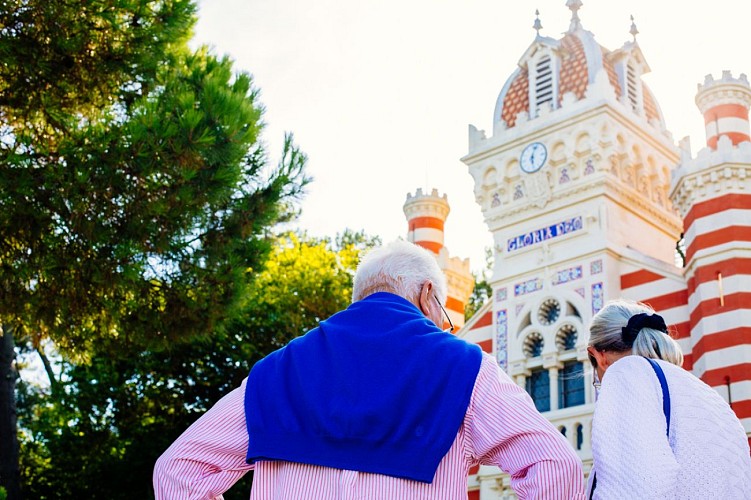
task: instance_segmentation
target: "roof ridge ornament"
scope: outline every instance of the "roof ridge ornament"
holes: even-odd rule
[[[539,38],[540,35],[540,31],[543,27],[541,22],[539,18],[539,9],[535,9],[535,14],[536,18],[533,25],[533,29],[535,29]]]
[[[567,0],[566,5],[572,12],[572,16],[568,32],[571,33],[577,30],[582,28],[580,20],[578,15],[578,11],[583,4],[582,4],[581,0]]]
[[[629,33],[633,36],[633,41],[635,44],[636,40],[636,35],[640,33],[639,32],[635,24],[633,15],[630,16],[631,24]]]

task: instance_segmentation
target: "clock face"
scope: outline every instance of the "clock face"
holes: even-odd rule
[[[533,142],[524,148],[520,157],[520,166],[522,170],[527,173],[532,173],[538,171],[544,165],[547,158],[547,151],[544,145],[539,142]]]

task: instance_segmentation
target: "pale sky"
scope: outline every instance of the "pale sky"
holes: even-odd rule
[[[564,0],[538,0],[534,2],[503,0],[201,0],[194,44],[210,45],[216,54],[232,57],[236,70],[251,72],[266,109],[264,138],[275,161],[278,157],[284,131],[292,131],[300,147],[309,156],[308,173],[314,178],[301,205],[302,213],[297,225],[315,236],[332,236],[346,227],[380,236],[386,242],[406,234],[407,225],[402,210],[407,192],[433,187],[446,194],[452,209],[446,224],[445,244],[453,256],[470,257],[472,270],[483,268],[484,248],[493,243],[473,195],[474,182],[460,158],[467,153],[467,128],[470,123],[492,135],[492,115],[498,94],[534,37],[534,11],[539,8],[543,35],[558,38],[568,29],[571,13]],[[689,134],[694,154],[705,144],[703,119],[694,102],[697,86],[709,72],[719,79],[723,70],[751,74],[750,0],[715,0],[709,3],[668,0],[585,0],[578,17],[599,43],[612,51],[631,39],[629,15],[633,15],[640,34],[636,37],[652,72],[644,77],[656,97],[675,142]]]

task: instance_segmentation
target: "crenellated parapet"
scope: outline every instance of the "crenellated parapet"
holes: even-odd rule
[[[751,193],[751,142],[744,142],[735,146],[729,137],[721,136],[715,149],[703,148],[694,159],[686,159],[674,170],[670,196],[673,204],[683,219],[694,205],[722,195],[734,193]]]
[[[730,71],[723,71],[722,76],[719,80],[715,80],[711,75],[707,75],[703,84],[699,84],[695,102],[704,116],[707,145],[710,149],[717,149],[719,140],[723,136],[729,138],[733,145],[751,140],[751,133],[749,127],[749,107],[751,107],[751,88],[745,74],[740,74],[739,78],[734,78]]]
[[[440,195],[435,188],[429,194],[423,193],[422,189],[418,188],[415,194],[408,193],[403,210],[409,224],[407,240],[438,254],[443,247],[444,241],[444,226],[450,210],[446,194]]]

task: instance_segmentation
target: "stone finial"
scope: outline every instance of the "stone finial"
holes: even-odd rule
[[[540,31],[543,27],[541,22],[539,18],[539,10],[536,9],[535,14],[536,18],[533,25],[533,29],[535,29],[538,37],[540,35]]]
[[[632,35],[634,43],[635,41],[636,43],[636,36],[639,32],[635,24],[633,15],[630,16],[631,24],[629,33]]]
[[[567,0],[566,5],[572,12],[572,16],[568,32],[573,32],[581,28],[581,23],[578,15],[578,11],[583,4],[582,4],[581,0]]]

